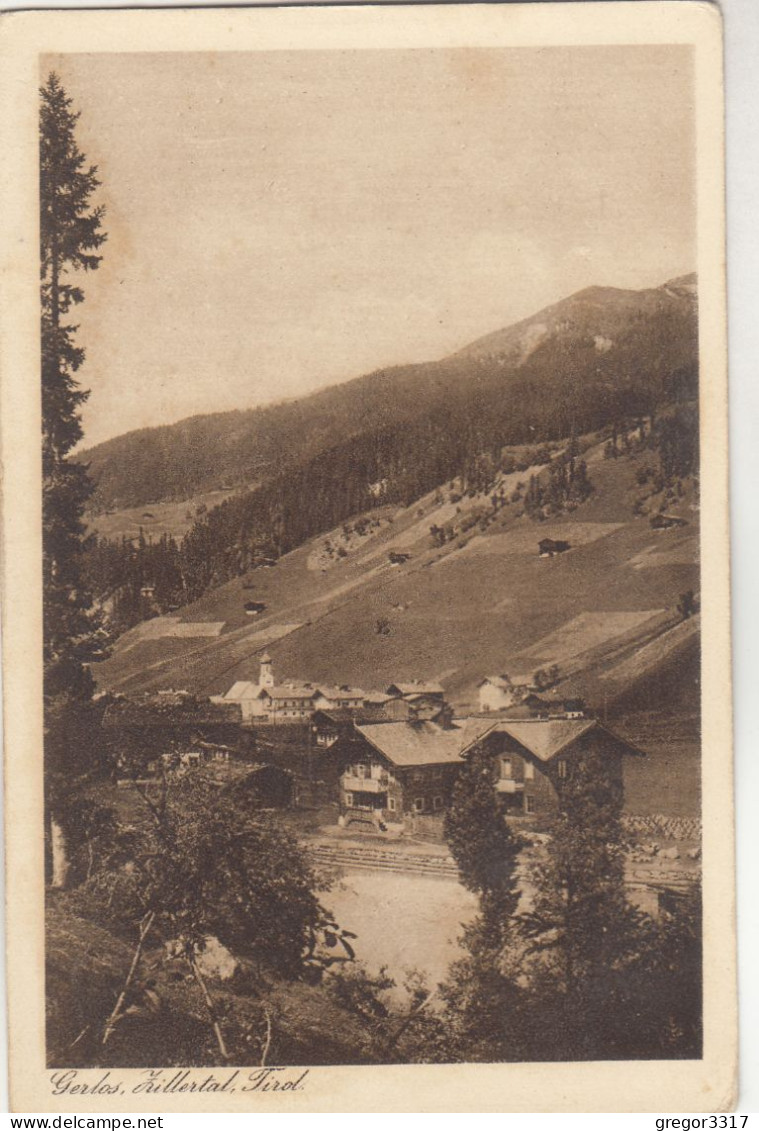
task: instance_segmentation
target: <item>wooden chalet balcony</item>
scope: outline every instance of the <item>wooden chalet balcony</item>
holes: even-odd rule
[[[524,790],[524,782],[511,779],[502,778],[497,780],[495,784],[496,792],[503,793],[513,794]]]
[[[347,774],[344,774],[341,779],[344,790],[352,792],[377,793],[386,792],[388,787],[388,781],[387,777],[379,779],[366,777],[365,778]]]

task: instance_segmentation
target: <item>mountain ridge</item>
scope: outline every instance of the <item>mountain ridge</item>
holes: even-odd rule
[[[394,431],[423,418],[439,418],[471,401],[480,401],[484,419],[495,409],[503,416],[506,442],[521,442],[539,427],[544,432],[567,433],[569,420],[576,414],[585,428],[604,423],[625,404],[633,405],[637,382],[640,402],[659,395],[656,386],[674,373],[696,366],[695,276],[690,274],[641,291],[602,287],[588,287],[520,321],[483,337],[440,360],[382,369],[300,397],[253,408],[190,416],[175,423],[127,432],[77,454],[79,460],[88,464],[96,485],[92,512],[191,497],[211,490],[245,488],[294,465],[301,465],[353,437]],[[525,408],[527,399],[535,402],[535,422],[510,421],[502,400],[509,390]],[[560,418],[550,422],[541,401],[553,388]],[[594,390],[604,403],[593,405]]]

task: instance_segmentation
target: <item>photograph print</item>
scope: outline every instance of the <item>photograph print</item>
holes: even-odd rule
[[[582,44],[147,51],[47,51],[38,60],[44,726],[45,1065],[60,1094],[89,1071],[167,1082],[186,1069],[269,1082],[323,1067],[699,1060],[703,1058],[701,565],[703,385],[699,317],[700,278],[695,47],[688,42]]]

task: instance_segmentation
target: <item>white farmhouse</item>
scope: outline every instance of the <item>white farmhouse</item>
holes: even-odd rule
[[[504,674],[487,676],[478,684],[479,700],[479,710],[485,712],[499,710],[517,705],[524,696],[524,685],[516,682],[507,674]]]

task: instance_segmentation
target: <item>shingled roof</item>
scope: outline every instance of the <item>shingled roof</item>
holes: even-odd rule
[[[396,682],[390,685],[387,689],[387,693],[392,694],[396,691],[403,696],[434,695],[444,695],[444,689],[441,684],[430,681],[412,681],[410,682]]]
[[[454,722],[450,727],[444,727],[432,722],[389,722],[355,726],[356,730],[378,751],[396,766],[413,766],[460,763],[462,752],[480,736],[492,728],[492,722],[478,717]]]
[[[365,693],[359,688],[345,687],[337,687],[320,684],[316,686],[318,691],[325,699],[332,701],[350,700],[359,701],[363,701],[365,697]]]
[[[255,698],[260,690],[258,684],[248,681],[236,681],[223,697],[226,702],[239,702],[244,699]]]
[[[296,686],[280,685],[271,687],[262,688],[261,692],[262,698],[265,694],[273,700],[295,700],[308,701],[313,699],[317,693],[316,689],[312,686]]]
[[[516,720],[503,723],[495,729],[507,733],[541,761],[548,761],[577,739],[596,726],[595,719],[551,719],[547,720]]]
[[[510,736],[536,758],[542,762],[548,762],[581,737],[592,730],[602,731],[607,738],[626,753],[643,756],[643,752],[629,742],[619,737],[592,718],[564,719],[525,719],[501,718],[486,729],[488,733],[502,733]],[[470,745],[474,744],[481,735],[475,737]]]
[[[371,706],[384,704],[389,701],[392,697],[385,692],[375,691],[369,691],[365,693],[365,700],[366,704]]]
[[[362,724],[367,723],[387,721],[387,716],[380,707],[372,706],[368,707],[357,707],[321,708],[314,712],[313,718],[315,722],[324,721],[335,724],[358,723]]]

